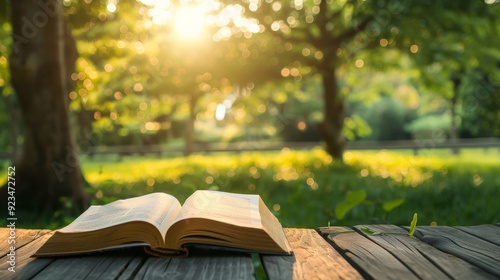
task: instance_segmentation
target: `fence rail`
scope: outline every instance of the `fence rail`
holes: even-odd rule
[[[421,140],[381,141],[361,141],[347,142],[346,150],[394,150],[411,149],[416,155],[420,150],[433,149],[450,149],[456,151],[465,148],[500,148],[500,138],[475,138],[473,139],[461,139],[442,141],[438,142],[430,139]],[[237,152],[262,151],[278,151],[285,148],[297,150],[311,149],[315,147],[321,147],[325,145],[320,142],[284,142],[280,143],[264,142],[241,142],[237,143],[197,143],[193,144],[192,153]],[[184,151],[184,147],[167,147],[163,145],[127,145],[125,146],[90,146],[80,147],[79,154],[88,156],[114,154],[123,155],[132,155],[136,154],[143,155],[148,154],[169,155],[173,155],[177,154],[182,155]],[[13,158],[13,151],[0,151],[0,160],[9,160]]]

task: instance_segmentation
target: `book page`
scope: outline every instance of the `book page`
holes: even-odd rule
[[[238,226],[260,228],[262,227],[259,210],[259,195],[251,195],[237,194],[205,190],[198,190],[186,200],[180,212],[176,221],[193,218],[201,218],[214,220]]]
[[[157,227],[163,237],[171,224],[172,224],[181,208],[180,204],[176,198],[170,195],[163,193],[153,193],[146,195],[128,199],[118,200],[102,206],[92,206],[76,219],[69,225],[57,231],[65,233],[90,231],[97,230],[133,221],[142,221],[147,222]]]
[[[269,235],[284,251],[288,252],[292,251],[291,247],[289,243],[281,225],[278,220],[271,212],[266,206],[262,199],[259,199],[261,217],[262,221],[263,227]]]

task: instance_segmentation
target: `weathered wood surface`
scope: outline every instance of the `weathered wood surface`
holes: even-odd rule
[[[14,232],[15,240],[15,244],[12,244],[18,249],[45,234],[51,232],[50,230],[25,230],[19,231]],[[8,243],[10,232],[11,232],[9,228],[2,228],[0,231],[0,241],[3,242],[0,248],[0,256],[6,255],[10,250],[11,244]]]
[[[465,227],[461,226],[459,227],[455,227],[457,228],[468,233],[485,240],[492,243],[500,246],[500,236],[499,232],[500,228],[500,224],[494,225],[487,224],[485,225],[481,225]]]
[[[179,259],[148,258],[134,277],[136,279],[254,279],[254,268],[251,256],[247,254],[232,254],[227,252],[219,256],[191,256],[187,258]]]
[[[326,236],[332,245],[337,248],[352,265],[356,267],[364,277],[376,279],[419,279],[404,263],[400,261],[390,252],[385,249],[362,234],[349,228],[341,227],[331,227],[328,235],[328,229],[320,229],[323,234],[327,233]]]
[[[463,228],[443,227],[424,227],[418,227],[416,236],[426,243],[443,251],[462,259],[483,270],[496,276],[497,279],[500,279],[500,246],[496,244],[500,235],[500,228],[496,226],[488,230],[484,228],[477,230],[471,229],[478,235],[474,235],[464,231]],[[481,231],[484,232],[485,238],[482,237]],[[487,241],[489,239],[493,240],[494,242]]]
[[[336,251],[314,230],[310,229],[296,230],[298,229],[284,229],[289,241],[293,249],[294,256],[262,256],[261,259],[267,275],[268,279],[362,279],[362,276]]]
[[[49,280],[56,279],[227,279],[255,279],[254,267],[250,254],[227,252],[193,253],[189,258],[172,259],[151,257],[140,248],[132,248],[78,257],[52,258],[41,258],[37,259],[29,257],[45,242],[47,238],[41,237],[22,248],[16,254],[16,273],[7,270],[6,255],[1,260],[0,279],[45,279]],[[22,234],[29,230],[16,230]]]
[[[366,278],[381,279],[499,279],[500,263],[500,249],[496,244],[500,235],[500,227],[493,225],[485,225],[470,227],[417,227],[417,231],[414,237],[407,236],[408,229],[390,225],[371,225],[369,226],[358,226],[351,228],[342,227],[320,228],[319,232]],[[364,233],[362,229],[368,229],[376,233],[372,234]],[[479,255],[477,251],[483,251],[483,255]],[[478,246],[473,246],[475,241]],[[467,232],[473,232],[476,236]]]
[[[294,252],[294,256],[276,256],[262,255],[260,259],[265,269],[268,279],[459,279],[500,279],[500,225],[483,225],[467,227],[418,227],[414,237],[407,236],[408,228],[389,225],[365,225],[367,226],[319,228],[319,232],[324,238],[311,229],[284,229]],[[10,247],[7,243],[10,232],[9,228],[0,228],[0,279],[255,279],[256,270],[250,254],[218,251],[196,251],[187,258],[179,259],[166,259],[151,257],[140,248],[133,248],[77,257],[36,259],[30,257],[53,233],[47,230],[16,230],[16,273],[8,272]],[[365,234],[362,229],[368,229],[378,234]]]

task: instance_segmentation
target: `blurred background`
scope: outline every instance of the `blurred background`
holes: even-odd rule
[[[315,227],[336,224],[382,223],[407,224],[416,211],[423,224],[459,225],[500,222],[500,177],[496,174],[500,167],[500,1],[349,1],[323,0],[165,1],[161,0],[1,1],[0,23],[0,144],[1,182],[16,181],[16,201],[26,227],[60,227],[89,205],[156,191],[170,192],[182,201],[197,188],[260,194],[284,225]],[[8,166],[16,166],[15,176],[8,175]]]

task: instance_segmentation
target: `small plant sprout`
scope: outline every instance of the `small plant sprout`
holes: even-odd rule
[[[413,218],[410,224],[410,230],[408,234],[409,236],[413,236],[416,228],[418,217],[417,213],[414,213]]]
[[[329,220],[328,222],[328,226],[327,224],[328,228],[327,226],[328,233],[330,238],[333,239],[335,235],[343,234],[347,233],[351,233],[355,232],[354,230],[350,230],[344,231],[335,232],[335,230],[333,229],[331,229],[331,224]]]
[[[364,233],[364,234],[372,236],[373,235],[379,235],[383,233],[380,232],[371,230],[371,229],[364,227],[359,229]]]
[[[371,236],[378,235],[401,235],[405,233],[386,232],[381,232],[375,231],[365,227],[363,227],[359,229],[363,234]],[[409,236],[413,236],[416,228],[418,217],[417,213],[413,213],[413,218],[410,225],[410,229],[407,235]]]

